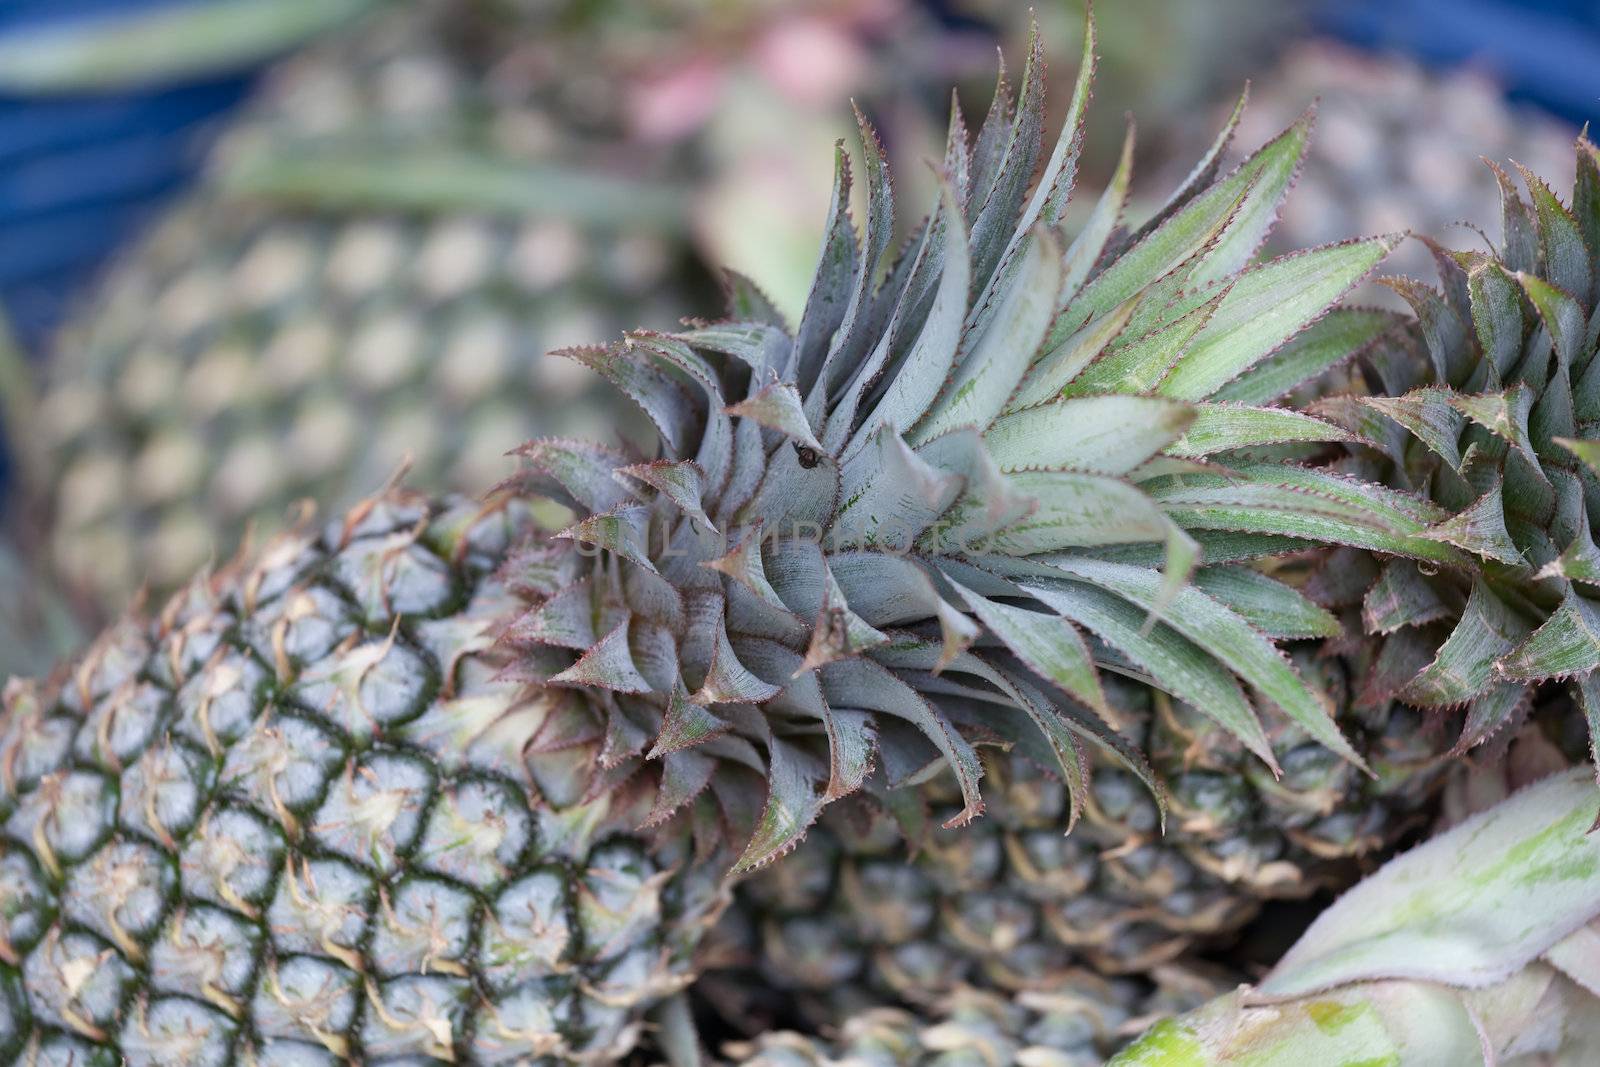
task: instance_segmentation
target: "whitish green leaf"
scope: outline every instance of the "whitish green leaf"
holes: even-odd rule
[[[1181,475],[1164,482],[1146,482],[1141,487],[1177,524],[1189,530],[1204,529],[1284,536],[1316,542],[1333,543],[1453,565],[1465,565],[1466,559],[1456,548],[1427,537],[1429,520],[1440,521],[1445,515],[1433,505],[1384,488],[1321,471],[1284,466],[1254,465],[1236,467],[1227,475]]]
[[[1564,292],[1583,299],[1590,290],[1593,283],[1592,253],[1587,247],[1576,219],[1559,200],[1546,182],[1524,166],[1517,164],[1533,201],[1537,234],[1543,255],[1546,276],[1553,285]]]
[[[972,277],[979,287],[985,286],[1001,262],[1006,250],[1018,232],[1017,221],[1022,213],[1024,196],[1034,176],[1042,147],[1044,108],[1044,55],[1042,42],[1036,26],[1030,32],[1029,48],[1016,111],[998,168],[972,222]],[[1035,205],[1048,195],[1050,190],[1040,190],[1035,197]],[[1020,232],[1026,235],[1034,221],[1030,218]]]
[[[782,856],[796,845],[820,812],[822,805],[819,783],[808,767],[808,762],[799,750],[774,737],[769,741],[767,764],[768,798],[753,835],[729,874],[737,875],[753,871]]]
[[[937,619],[941,632],[943,657],[947,662],[969,647],[981,633],[980,627],[961,610],[941,597],[929,576],[920,565],[904,555],[869,552],[842,552],[828,556],[829,570],[843,591],[853,611],[877,628],[923,622],[931,617]]]
[[[696,703],[709,706],[719,704],[759,704],[772,699],[779,693],[780,687],[756,676],[740,661],[729,640],[724,612],[718,611],[716,615],[710,665],[706,672],[702,687],[689,698]]]
[[[1464,424],[1464,416],[1451,403],[1454,394],[1446,388],[1424,387],[1398,397],[1361,397],[1360,402],[1393,420],[1419,439],[1449,464],[1453,470],[1460,471],[1462,463],[1459,441]]]
[[[944,434],[918,449],[918,454],[933,467],[959,475],[965,480],[964,489],[958,498],[918,541],[918,549],[935,554],[968,554],[992,534],[1016,522],[1036,509],[1038,502],[1000,472],[978,434],[969,427]]]
[[[1555,352],[1562,366],[1570,371],[1578,363],[1584,338],[1585,321],[1582,309],[1573,297],[1535,275],[1519,273],[1517,279],[1533,303],[1551,336]]]
[[[1516,716],[1526,709],[1526,702],[1532,691],[1530,686],[1504,682],[1492,685],[1470,702],[1461,734],[1448,756],[1458,759],[1496,733]]]
[[[1523,311],[1521,297],[1516,284],[1506,273],[1501,264],[1490,256],[1479,256],[1472,260],[1468,272],[1468,283],[1472,320],[1482,350],[1502,379],[1508,375],[1522,354],[1523,342]]]
[[[1065,254],[1063,283],[1060,292],[1061,302],[1066,303],[1081,287],[1106,247],[1108,241],[1120,218],[1126,200],[1131,171],[1134,142],[1134,127],[1129,123],[1117,167],[1091,214],[1080,230]]]
[[[1146,631],[1142,611],[1119,596],[1078,581],[1026,578],[1017,581],[1027,592],[1069,620],[1089,630],[1149,674],[1154,683],[1213,719],[1278,773],[1275,757],[1254,710],[1234,680],[1210,655],[1164,623]]]
[[[810,389],[821,371],[832,340],[839,332],[852,301],[856,270],[857,236],[849,213],[852,183],[849,158],[842,143],[836,147],[832,193],[819,261],[797,330],[794,348],[794,378],[801,389]]]
[[[1525,681],[1535,681],[1585,674],[1600,666],[1600,606],[1570,589],[1560,607],[1530,636],[1496,663],[1495,667],[1504,677]]]
[[[703,510],[701,502],[704,491],[704,479],[700,467],[692,461],[658,461],[619,468],[618,473],[638,480],[653,487],[671,500],[688,516],[697,520],[715,532],[715,526]]]
[[[651,759],[663,758],[707,742],[728,732],[730,725],[702,704],[691,700],[680,680],[670,695],[660,731],[647,755]],[[687,771],[694,767],[679,764],[679,769]]]
[[[1067,304],[1067,324],[1047,344],[1058,343],[1075,324],[1100,317],[1208,248],[1220,247],[1219,235],[1233,226],[1242,239],[1229,244],[1227,254],[1215,258],[1216,277],[1223,277],[1242,266],[1244,259],[1223,270],[1242,251],[1245,258],[1254,252],[1253,244],[1243,239],[1251,233],[1260,234],[1266,230],[1259,209],[1275,211],[1278,198],[1286,191],[1305,146],[1309,123],[1302,119],[1241,164],[1235,171],[1196,196],[1144,238],[1122,254]],[[1243,209],[1248,196],[1258,189],[1261,194],[1251,201],[1259,211],[1253,215]]]
[[[1241,120],[1249,97],[1249,85],[1246,83],[1226,121],[1204,156],[1200,158],[1163,205],[1138,230],[1131,232],[1124,241],[1125,246],[1135,245],[1160,226],[1179,209],[1212,184],[1221,166],[1223,156],[1230,144]]]
[[[1529,787],[1419,847],[1401,854],[1329,907],[1261,983],[1260,993],[1275,998],[1309,994],[1347,983],[1389,977],[1410,977],[1453,986],[1476,985],[1505,979],[1600,913],[1600,836],[1587,834],[1598,804],[1589,770],[1575,768]]]
[[[1142,298],[1143,293],[1137,293],[1107,313],[1091,321],[1053,347],[1049,347],[1030,367],[1005,408],[1009,411],[1034,406],[1059,396],[1072,380],[1098,357],[1123,329]]]
[[[1097,33],[1092,13],[1086,10],[1081,54],[1072,97],[1052,154],[1040,176],[1034,196],[1014,232],[1025,235],[1039,222],[1053,226],[1061,221],[1073,189],[1087,118],[1087,111],[1097,64],[1096,55]],[[1036,29],[1032,46],[1043,56],[1043,46]],[[1039,103],[1042,109],[1043,98],[1041,69]]]
[[[1281,134],[1238,168],[1242,172],[1255,165],[1260,167],[1261,178],[1247,184],[1244,196],[1218,239],[1203,252],[1189,280],[1190,285],[1205,286],[1235,274],[1245,268],[1257,254],[1278,218],[1310,139],[1313,115],[1309,109]],[[1218,184],[1226,186],[1230,178]]]
[[[1448,616],[1451,612],[1431,583],[1414,562],[1407,560],[1391,560],[1384,567],[1378,579],[1363,598],[1363,624],[1368,633],[1387,634],[1406,626],[1419,626]]]
[[[856,431],[844,454],[864,446],[879,427],[886,425],[897,429],[914,425],[929,409],[950,375],[955,362],[966,315],[970,276],[966,234],[963,229],[962,212],[948,183],[941,182],[941,199],[945,222],[943,228],[943,270],[931,306],[911,350],[898,367],[881,401]]]
[[[1195,586],[1245,619],[1252,627],[1275,639],[1296,639],[1337,637],[1343,632],[1338,619],[1294,588],[1249,567],[1235,566],[1208,566],[1196,571],[1190,579]]]
[[[628,646],[629,623],[625,620],[588,650],[569,668],[551,677],[551,684],[598,688],[620,693],[641,694],[650,692],[650,685],[637,669]]]
[[[962,826],[983,811],[978,785],[982,770],[976,753],[942,713],[915,690],[878,664],[866,659],[850,659],[827,664],[820,669],[824,694],[835,709],[857,709],[882,713],[902,720],[915,727],[944,756],[956,778],[964,803],[963,809],[945,822],[946,827]]]
[[[1501,195],[1503,240],[1500,249],[1500,257],[1513,273],[1520,271],[1532,271],[1537,268],[1538,242],[1532,212],[1518,193],[1513,182],[1500,166],[1486,159],[1486,164],[1495,176]]]
[[[1061,283],[1060,247],[1052,231],[1041,230],[1025,251],[1015,276],[999,295],[993,311],[985,316],[986,329],[962,358],[954,376],[940,398],[908,439],[917,446],[957,427],[970,425],[981,431],[987,428],[999,414],[1034,358],[1050,324]]]
[[[828,536],[830,547],[865,547],[904,551],[954,502],[964,487],[963,477],[934,467],[910,449],[892,428],[884,426],[844,464],[841,477],[841,497]]]
[[[1215,403],[1194,404],[1194,420],[1182,437],[1168,450],[1171,455],[1195,458],[1235,449],[1296,442],[1329,442],[1350,440],[1350,435],[1341,428],[1312,416],[1281,408],[1252,407]]]
[[[1282,257],[1243,273],[1234,283],[1225,298],[1157,391],[1164,395],[1202,400],[1261,360],[1308,325],[1368,273],[1394,247],[1395,238],[1385,237],[1344,243]]]
[[[1107,393],[1144,394],[1153,389],[1165,376],[1195,336],[1215,312],[1226,294],[1226,287],[1175,319],[1147,330],[1143,335],[1130,339],[1127,328],[1087,367],[1066,385],[1064,395],[1083,396]]]
[[[637,501],[637,497],[612,475],[627,463],[622,453],[586,441],[549,438],[537,438],[519,447],[515,452],[532,468],[552,477],[571,500],[589,512],[604,512]]]
[[[763,427],[779,432],[818,453],[823,446],[817,441],[807,420],[800,397],[794,386],[786,381],[772,381],[744,400],[727,407],[727,414],[750,419]]]
[[[675,459],[694,458],[685,454],[695,443],[695,429],[701,420],[694,401],[678,380],[640,348],[618,344],[607,347],[583,346],[560,350],[553,354],[572,359],[597,372],[637,405],[656,427],[663,446],[664,458]]]
[[[1018,269],[1017,259],[1027,246],[1038,242],[1040,233],[1060,224],[1075,183],[1095,66],[1094,45],[1096,37],[1092,15],[1086,11],[1083,47],[1072,99],[1052,153],[1036,183],[1034,195],[1019,219],[997,212],[998,233],[1009,234],[1009,239],[994,275],[986,279],[980,270],[975,279],[988,282],[974,309],[981,309],[992,300],[997,289],[1010,284]],[[1015,140],[1025,136],[1024,119],[1038,125],[1043,116],[1043,47],[1036,26],[1030,42],[1030,60],[1021,102],[1023,108],[1035,110],[1032,116],[1019,115]],[[1027,159],[1027,174],[1020,174],[1019,194],[1031,178],[1032,158]],[[986,216],[981,214],[974,227],[975,244]]]
[[[1051,401],[1004,415],[984,434],[987,447],[1003,472],[1035,468],[1060,468],[1115,475],[1128,473],[1177,439],[1196,417],[1189,405],[1161,398],[1126,396],[1096,396]]]
[[[639,566],[652,573],[657,572],[650,557],[648,541],[650,510],[641,505],[627,505],[606,513],[591,515],[555,535],[610,552]]]
[[[1171,524],[1143,493],[1126,482],[1113,477],[1061,471],[1028,471],[1006,476],[1012,486],[1037,501],[1037,508],[1031,514],[1001,531],[993,537],[994,548],[1015,555],[1027,555],[1073,547],[1165,540]]]
[[[1428,529],[1424,535],[1429,539],[1450,544],[1488,559],[1509,564],[1522,563],[1521,554],[1507,531],[1500,483],[1498,479],[1489,490],[1470,506],[1452,517]]]
[[[950,579],[978,620],[1001,640],[1028,668],[1108,719],[1115,718],[1107,703],[1087,645],[1077,630],[1065,619],[988,599]]]
[[[1402,689],[1399,695],[1409,703],[1425,706],[1456,707],[1483,692],[1496,680],[1495,662],[1518,643],[1528,632],[1528,625],[1481,581],[1474,586],[1461,618],[1432,661]]]
[[[723,267],[720,273],[723,288],[727,296],[728,315],[736,323],[754,324],[768,327],[782,335],[789,333],[789,324],[784,314],[754,280],[742,273],[731,268]]]
[[[1239,676],[1319,742],[1357,766],[1366,766],[1335,725],[1328,701],[1307,684],[1278,649],[1237,614],[1191,585],[1180,589],[1160,618]],[[1161,584],[1160,576],[1145,568],[1082,559],[1060,558],[1046,561],[1059,570],[1111,592],[1148,610],[1155,607]]]
[[[839,326],[826,341],[826,354],[814,382],[803,364],[798,380],[805,396],[807,415],[820,426],[821,414],[831,394],[858,361],[860,354],[872,345],[876,329],[869,309],[879,264],[889,246],[894,228],[893,190],[885,152],[876,132],[858,107],[855,111],[867,189],[866,221],[858,256],[853,262],[850,292]]]
[[[1270,355],[1242,374],[1213,392],[1213,399],[1251,404],[1263,404],[1277,400],[1299,386],[1367,349],[1396,324],[1396,316],[1386,312],[1353,308],[1334,308]]]

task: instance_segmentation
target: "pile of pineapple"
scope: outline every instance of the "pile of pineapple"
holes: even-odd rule
[[[1433,249],[1440,284],[1394,282],[1411,315],[1340,304],[1404,238],[1397,233],[1263,254],[1312,139],[1310,112],[1227,167],[1240,108],[1183,182],[1149,212],[1130,214],[1131,147],[1101,190],[1078,188],[1096,47],[1091,23],[1058,137],[1047,138],[1041,42],[978,118],[954,106],[930,204],[902,202],[878,131],[862,116],[857,161],[840,146],[810,294],[794,318],[740,273],[725,274],[726,314],[571,344],[536,364],[521,351],[578,301],[561,231],[454,219],[418,227],[396,204],[352,222],[263,222],[201,198],[153,240],[166,261],[109,298],[126,328],[90,323],[75,336],[97,371],[57,371],[36,466],[59,499],[55,565],[107,562],[102,593],[143,576],[176,592],[132,607],[68,664],[8,682],[0,724],[0,1058],[31,1065],[910,1064],[1594,1062],[1600,881],[1592,739],[1600,723],[1600,546],[1600,152],[1580,138],[1570,203],[1529,170],[1504,181],[1503,239],[1494,248]],[[272,535],[182,577],[158,567],[165,524],[229,522],[308,490],[336,501],[347,471],[369,478],[370,495],[320,515],[300,507]],[[1271,934],[1286,901],[1325,901],[1437,827],[1443,810],[1467,822],[1390,864],[1329,910],[1271,973],[1229,948]],[[657,255],[663,274],[581,275],[635,312],[676,299],[685,274]],[[532,427],[498,472],[478,466],[474,412],[503,409]],[[581,372],[616,398],[585,420],[556,384]],[[417,452],[415,473],[383,480],[389,433]]]

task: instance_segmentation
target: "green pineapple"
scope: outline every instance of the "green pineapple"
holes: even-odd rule
[[[868,211],[859,234],[847,214],[851,173],[842,149],[817,278],[792,333],[755,288],[734,277],[731,319],[565,353],[609,380],[650,418],[655,439],[644,452],[547,436],[521,447],[522,469],[480,504],[384,491],[316,533],[305,523],[183,591],[151,619],[128,619],[47,684],[13,683],[0,724],[0,888],[0,1054],[45,1063],[598,1062],[633,1046],[645,1014],[693,980],[696,951],[737,877],[784,857],[833,802],[860,791],[915,822],[924,783],[950,782],[940,824],[954,831],[982,813],[984,758],[1006,748],[1060,777],[1070,802],[1058,831],[1089,819],[1091,761],[1110,758],[1159,799],[1157,773],[1128,737],[1101,672],[1124,673],[1191,703],[1267,766],[1283,765],[1301,737],[1353,763],[1377,759],[1273,641],[1325,631],[1327,618],[1289,585],[1242,569],[1251,541],[1205,532],[1228,525],[1240,494],[1278,499],[1277,521],[1306,530],[1368,530],[1358,508],[1297,504],[1309,483],[1336,501],[1343,481],[1281,458],[1346,432],[1270,400],[1365,344],[1380,322],[1326,311],[1390,246],[1377,238],[1250,265],[1304,146],[1301,124],[1219,179],[1214,152],[1147,230],[1118,230],[1124,172],[1068,245],[1060,236],[1093,69],[1087,50],[1063,133],[1043,166],[1041,53],[1035,40],[1016,103],[1003,88],[975,138],[955,113],[938,201],[900,259],[892,259],[893,192],[876,135],[862,120]],[[536,520],[550,500],[575,519],[554,533]]]
[[[495,78],[516,56],[483,54],[471,5],[431,3],[392,8],[287,62],[217,151],[219,173],[167,217],[112,273],[103,290],[59,340],[38,414],[18,441],[50,519],[52,564],[116,613],[141,583],[169,592],[207,560],[230,555],[248,525],[268,535],[302,497],[344,506],[384,480],[409,456],[417,484],[476,492],[505,474],[505,453],[536,432],[566,433],[620,419],[619,408],[596,401],[589,374],[574,365],[535,358],[548,350],[640,325],[666,326],[707,302],[707,284],[671,220],[678,201],[660,189],[617,185],[595,154],[607,129],[586,127],[540,78]],[[556,153],[596,175],[581,182],[539,169]],[[307,172],[329,201],[302,202]]]

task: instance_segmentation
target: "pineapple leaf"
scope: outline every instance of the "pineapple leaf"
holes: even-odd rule
[[[1036,469],[1064,469],[1113,475],[1126,474],[1174,442],[1195,421],[1195,411],[1187,405],[1162,398],[1127,396],[1096,396],[1051,401],[1002,416],[984,435],[986,445],[1003,472]]]
[[[1534,632],[1514,648],[1500,655],[1493,667],[1504,677],[1524,681],[1536,681],[1587,674],[1600,666],[1600,606],[1570,589],[1560,607]]]
[[[1323,745],[1365,771],[1365,763],[1338,730],[1327,702],[1305,683],[1280,651],[1248,622],[1192,584],[1180,589],[1160,619],[1211,655],[1249,684]],[[1148,569],[1121,564],[1048,556],[1044,562],[1066,574],[1106,590],[1148,610],[1154,610],[1160,590],[1159,577]]]
[[[1344,243],[1285,256],[1245,272],[1237,280],[1176,365],[1156,389],[1164,395],[1194,400],[1205,398],[1259,362],[1299,332],[1377,266],[1398,241],[1395,237],[1384,237]]]
[[[1039,230],[1025,252],[1012,280],[994,298],[993,312],[976,343],[969,346],[949,384],[909,439],[918,446],[958,426],[973,426],[981,432],[990,426],[1027,370],[1050,324],[1062,278],[1059,243],[1052,231]]]
[[[1450,707],[1460,705],[1484,692],[1495,680],[1495,662],[1516,646],[1528,632],[1527,624],[1482,582],[1477,582],[1460,619],[1431,662],[1401,690],[1399,696],[1409,703],[1430,707]]]
[[[1283,466],[1241,465],[1226,475],[1179,475],[1144,483],[1142,487],[1180,527],[1190,530],[1211,530],[1274,535],[1317,542],[1339,544],[1449,565],[1464,565],[1465,559],[1456,548],[1429,536],[1428,523],[1443,521],[1446,515],[1432,505],[1385,488],[1349,480],[1327,472]]]
[[[1114,717],[1108,705],[1087,645],[1075,627],[1066,619],[985,598],[950,578],[951,583],[981,623],[998,637],[1006,647],[1034,672],[1109,720]]]
[[[1596,811],[1596,797],[1585,770],[1575,769],[1546,779],[1391,861],[1326,910],[1260,984],[1259,995],[1272,999],[1309,994],[1351,982],[1400,977],[1437,981],[1449,986],[1480,985],[1507,977],[1593,918],[1600,909],[1600,837],[1586,833]]]
[[[1162,687],[1210,717],[1265,762],[1276,776],[1280,772],[1270,745],[1255,712],[1234,679],[1207,652],[1164,623],[1146,632],[1137,607],[1121,596],[1089,584],[1064,578],[1024,577],[1017,582],[1027,592],[1065,618],[1090,631],[1143,669]]]
[[[1193,584],[1204,593],[1240,616],[1253,628],[1275,639],[1337,638],[1343,631],[1338,619],[1294,588],[1251,568],[1240,566],[1226,565],[1202,567],[1192,577]]]
[[[1196,458],[1231,450],[1294,442],[1333,442],[1349,440],[1352,435],[1335,425],[1312,416],[1281,408],[1250,407],[1219,403],[1201,403],[1193,406],[1194,421],[1168,451],[1170,455]]]
[[[1536,226],[1546,277],[1556,289],[1581,299],[1589,293],[1593,284],[1593,268],[1591,256],[1577,221],[1556,196],[1547,183],[1521,164],[1516,164],[1533,201]]]

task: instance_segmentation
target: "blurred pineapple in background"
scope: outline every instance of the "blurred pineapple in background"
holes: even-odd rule
[[[373,489],[409,457],[413,485],[481,491],[508,471],[503,453],[535,434],[594,433],[627,421],[621,406],[589,398],[587,371],[542,352],[615,336],[624,325],[663,327],[721,304],[690,234],[697,229],[710,261],[744,264],[784,307],[797,308],[815,259],[814,228],[827,206],[826,144],[845,133],[851,96],[876,113],[901,159],[931,154],[947,100],[935,87],[993,59],[989,45],[930,34],[918,10],[898,0],[748,4],[667,0],[647,4],[434,0],[385,8],[283,63],[215,151],[210,178],[128,253],[55,346],[37,417],[14,436],[50,523],[51,563],[113,613],[144,583],[163,593],[209,559],[230,555],[248,526],[265,536],[306,496],[335,508]],[[761,245],[749,245],[740,220],[746,210],[793,222],[790,232],[768,223]]]
[[[1216,127],[1210,116],[1197,113],[1197,103],[1236,94],[1247,80],[1269,66],[1292,36],[1305,30],[1311,4],[1306,0],[1181,0],[1101,0],[1094,4],[1099,58],[1096,100],[1105,121],[1086,132],[1084,167],[1091,176],[1104,177],[1116,166],[1124,130],[1111,118],[1124,111],[1137,115],[1140,165],[1149,177],[1165,163],[1188,167],[1195,157],[1196,140]],[[1008,42],[1007,52],[1014,55],[1026,32],[1030,13],[1038,19],[1053,69],[1070,69],[1081,46],[1086,0],[944,0],[944,6],[996,32]],[[1283,129],[1295,117],[1292,113],[1271,132]],[[1168,189],[1168,185],[1156,182],[1149,189]]]
[[[1483,72],[1464,69],[1433,73],[1402,57],[1368,55],[1327,40],[1302,41],[1288,50],[1274,72],[1253,83],[1239,135],[1244,144],[1292,119],[1314,99],[1319,99],[1316,137],[1275,238],[1284,247],[1306,247],[1360,235],[1408,230],[1455,247],[1482,244],[1458,224],[1469,223],[1499,239],[1500,195],[1493,172],[1477,160],[1481,156],[1508,170],[1512,159],[1551,179],[1563,198],[1571,191],[1573,129],[1541,111],[1508,103],[1497,84]],[[1430,255],[1420,242],[1406,242],[1384,263],[1383,274],[1432,277]]]

